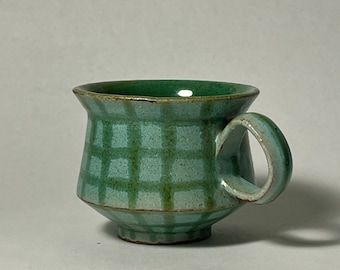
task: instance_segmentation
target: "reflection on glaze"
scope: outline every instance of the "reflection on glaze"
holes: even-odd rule
[[[183,89],[177,92],[178,96],[185,97],[191,97],[193,94],[194,93],[190,90],[186,89]]]

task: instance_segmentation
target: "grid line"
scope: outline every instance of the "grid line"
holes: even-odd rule
[[[128,135],[128,146],[130,155],[129,160],[129,175],[128,200],[128,207],[133,209],[136,208],[136,204],[138,196],[139,184],[139,179],[140,157],[140,152],[139,148],[141,144],[141,132],[140,123],[137,119],[136,113],[132,103],[127,101],[124,104],[125,109],[130,119],[133,119],[134,121],[129,122],[127,131]]]
[[[97,146],[92,144],[86,143],[87,148],[92,148],[92,154],[98,157],[101,157],[103,153],[109,151],[111,155],[112,158],[129,158],[131,154],[130,153],[130,149],[126,147],[106,147],[104,150],[103,147]],[[207,159],[206,154],[200,150],[182,150],[176,149],[175,156],[178,156],[185,159],[198,159],[202,160]],[[161,150],[163,149],[153,148],[139,147],[139,150],[140,156],[148,158],[158,158]]]
[[[204,190],[205,196],[205,204],[208,209],[212,209],[216,204],[213,193],[214,189],[214,179],[216,179],[215,172],[214,157],[215,159],[215,149],[213,149],[213,144],[208,142],[213,142],[212,129],[212,125],[211,120],[207,120],[206,126],[201,125],[201,133],[204,141],[203,146],[203,152],[206,157],[204,164],[204,170],[205,186]],[[201,116],[207,115],[211,115],[212,109],[212,104],[209,102],[207,102],[201,106]]]
[[[99,179],[98,195],[98,199],[100,204],[105,203],[106,193],[106,180],[108,176],[110,164],[111,159],[107,158],[101,158],[101,170],[100,175],[101,179]],[[107,147],[109,147],[111,142],[112,132],[112,128],[111,124],[107,121],[102,121],[103,131],[103,135],[102,133],[103,139],[103,146],[105,157],[108,157]]]
[[[80,176],[86,178],[89,185],[96,186],[98,182],[102,180],[106,185],[106,187],[116,191],[128,191],[131,184],[129,180],[121,178],[113,177],[108,177],[105,179],[101,179],[93,175],[89,175],[84,172],[80,172]],[[171,189],[173,192],[177,192],[193,190],[200,189],[205,185],[205,180],[192,180],[185,182],[172,182]],[[139,184],[139,190],[145,192],[159,192],[162,188],[162,182],[158,181],[140,181]]]
[[[162,106],[162,114],[165,116],[164,119],[162,130],[162,170],[161,187],[163,210],[169,210],[173,209],[174,204],[173,199],[174,194],[171,186],[172,182],[171,175],[171,168],[175,159],[175,155],[173,146],[176,141],[176,128],[172,125],[171,121],[172,117],[172,109],[170,104]]]
[[[87,128],[91,127],[89,134],[89,139],[88,137],[89,145],[91,145],[94,143],[97,126],[97,124],[95,120],[94,122],[90,116],[88,118],[88,126]],[[85,167],[85,171],[88,172],[90,167],[92,155],[92,147],[87,147],[87,144],[85,144],[84,153],[86,150],[87,154],[87,157]],[[83,196],[85,195],[85,186],[86,188],[85,182],[87,182],[87,178],[83,177],[80,174],[80,179],[83,179],[84,182],[81,187],[80,195]],[[91,120],[91,126],[89,124]]]

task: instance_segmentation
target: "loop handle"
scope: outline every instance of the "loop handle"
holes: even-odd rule
[[[290,149],[284,136],[274,122],[267,117],[263,115],[255,113],[244,113],[234,118],[224,129],[218,136],[216,140],[216,158],[223,145],[231,156],[239,150],[240,144],[246,131],[249,130],[260,144],[265,154],[268,165],[268,178],[264,185],[260,188],[238,175],[229,175],[224,178],[223,185],[226,191],[230,194],[242,200],[253,202],[257,204],[264,204],[273,201],[285,188],[290,179],[292,171],[292,159]]]

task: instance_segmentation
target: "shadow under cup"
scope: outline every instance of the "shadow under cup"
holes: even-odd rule
[[[217,138],[232,119],[246,111],[259,92],[255,87],[231,83],[203,81],[155,80],[153,81],[120,81],[89,84],[77,87],[73,90],[88,114],[85,144],[78,183],[77,193],[80,198],[100,213],[118,224],[118,235],[125,240],[144,243],[163,243],[167,244],[202,239],[208,237],[211,232],[211,225],[229,214],[243,204],[244,200],[230,194],[225,187],[225,179],[232,174],[252,185],[254,177],[247,133],[239,137],[237,147],[231,151],[229,147],[218,148],[216,142]]]

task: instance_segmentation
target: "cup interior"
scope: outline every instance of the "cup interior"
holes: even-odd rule
[[[93,83],[77,87],[77,90],[106,95],[121,96],[121,95],[135,97],[151,97],[155,98],[159,97],[180,98],[200,97],[225,96],[245,96],[258,94],[258,89],[249,85],[225,82],[208,81],[186,80],[136,80],[132,81],[117,81]]]

